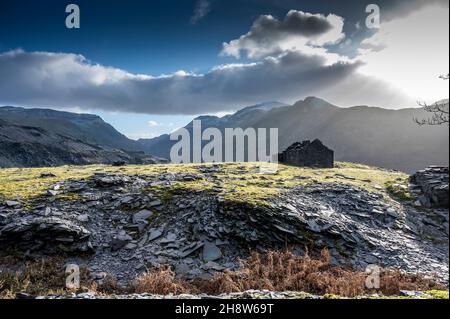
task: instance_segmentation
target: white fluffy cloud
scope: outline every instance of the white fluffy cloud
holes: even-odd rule
[[[248,33],[228,43],[223,44],[222,54],[239,58],[244,51],[248,58],[255,59],[281,52],[289,50],[293,50],[310,53],[315,53],[314,50],[325,45],[337,43],[346,37],[343,32],[344,20],[343,18],[333,14],[326,16],[319,14],[312,14],[300,11],[290,10],[284,20],[280,20],[270,15],[265,15],[260,17],[256,20]]]

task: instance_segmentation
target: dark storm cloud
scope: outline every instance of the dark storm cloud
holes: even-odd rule
[[[348,92],[339,89],[340,85],[353,80],[358,63],[336,63],[327,65],[324,57],[306,55],[298,52],[287,52],[278,57],[266,58],[257,63],[218,66],[206,74],[198,75],[181,72],[168,76],[154,77],[132,74],[122,70],[93,64],[80,55],[55,53],[12,51],[0,55],[0,103],[37,107],[66,108],[78,108],[86,110],[97,110],[130,112],[150,114],[192,114],[211,113],[238,109],[243,105],[269,100],[291,101],[309,95],[317,95],[335,101],[343,101]],[[366,80],[368,89],[374,86],[370,79],[359,76],[357,81],[361,84]],[[389,94],[387,89],[379,91],[381,100]],[[362,90],[361,95],[370,94]],[[389,96],[389,102],[396,101]]]
[[[320,35],[330,30],[332,27],[331,23],[323,16],[317,15],[312,15],[297,11],[290,11],[283,21],[267,16],[262,16],[255,21],[248,37],[253,39],[255,41],[262,41],[268,38],[275,37],[280,37],[293,34],[297,35],[302,35],[307,37]]]
[[[288,45],[298,45],[303,46],[309,43],[314,43],[316,45],[322,45],[328,43],[333,43],[343,38],[342,30],[343,26],[343,19],[335,15],[330,15],[326,16],[319,14],[312,14],[300,11],[292,10],[287,13],[286,17],[282,20],[270,15],[264,15],[259,17],[253,24],[249,32],[239,38],[228,43],[224,43],[222,54],[236,57],[240,56],[241,51],[245,51],[249,57],[253,58],[271,54],[279,51]]]

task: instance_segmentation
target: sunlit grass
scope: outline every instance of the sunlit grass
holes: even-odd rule
[[[137,175],[158,176],[165,173],[184,174],[190,174],[199,178],[194,181],[178,181],[166,188],[174,191],[178,188],[202,191],[210,191],[214,189],[224,200],[251,203],[266,203],[274,196],[288,189],[298,186],[306,186],[318,183],[337,183],[351,185],[387,196],[390,196],[388,187],[394,184],[403,183],[407,180],[407,175],[399,172],[394,172],[364,165],[348,163],[337,163],[336,168],[330,169],[316,169],[279,165],[277,173],[271,174],[260,173],[260,163],[229,163],[225,164],[192,164],[174,165],[170,164],[158,165],[133,165],[121,167],[117,167],[102,165],[51,167],[47,168],[22,168],[0,169],[0,198],[26,201],[41,196],[45,195],[50,186],[61,181],[86,179],[97,173],[110,173],[126,175]],[[212,174],[205,174],[201,172],[201,168],[207,168],[216,167]],[[42,173],[52,173],[55,177],[41,178]],[[212,180],[211,175],[217,177]]]

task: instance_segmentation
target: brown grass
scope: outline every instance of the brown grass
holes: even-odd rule
[[[318,258],[312,258],[308,253],[304,256],[296,256],[288,251],[270,252],[264,255],[254,253],[249,259],[242,261],[241,269],[237,271],[226,271],[222,273],[218,273],[210,280],[196,280],[192,282],[176,278],[175,273],[169,268],[146,273],[136,280],[129,288],[129,292],[160,294],[160,295],[190,293],[195,294],[200,292],[215,295],[226,293],[243,292],[249,290],[291,291],[305,292],[320,295],[335,295],[343,297],[354,297],[378,293],[388,296],[398,296],[401,290],[411,290],[426,291],[434,289],[441,290],[445,288],[432,279],[426,279],[420,276],[408,275],[396,270],[386,270],[381,273],[381,286],[379,290],[367,289],[365,283],[367,276],[364,272],[357,272],[350,269],[330,265],[330,257],[328,251],[324,250]]]
[[[289,291],[304,292],[319,295],[334,295],[342,297],[352,297],[370,295],[377,293],[386,296],[399,296],[401,290],[416,290],[420,291],[439,290],[447,290],[434,280],[418,276],[405,274],[395,270],[386,270],[382,272],[380,281],[381,285],[380,290],[371,290],[366,288],[365,283],[367,276],[364,272],[357,272],[350,269],[331,265],[328,251],[324,250],[319,256],[312,258],[308,253],[304,256],[297,256],[288,251],[274,251],[263,255],[255,253],[249,258],[242,261],[240,270],[217,273],[211,280],[199,280],[189,281],[182,278],[177,278],[174,272],[168,267],[147,272],[132,282],[126,287],[119,287],[116,280],[112,277],[106,277],[100,286],[90,280],[86,270],[82,270],[82,287],[78,292],[92,291],[101,294],[116,294],[145,293],[161,295],[197,294],[204,293],[214,295],[252,290]],[[64,263],[62,259],[53,258],[27,264],[22,272],[12,273],[0,273],[0,298],[14,298],[18,292],[34,295],[65,294],[72,291],[67,291],[64,287]]]
[[[31,295],[41,295],[60,294],[68,292],[65,288],[65,263],[63,258],[51,257],[50,258],[36,261],[28,261],[22,266],[20,271],[12,272],[13,271],[4,272],[0,272],[0,299],[11,298],[15,298],[17,293],[23,293]],[[81,275],[81,281],[82,287],[80,291],[89,290],[91,284],[89,280],[89,275],[87,269],[80,269]],[[9,264],[17,263],[18,261],[7,260]],[[2,258],[3,266],[6,259]]]
[[[210,281],[204,284],[203,289],[209,293],[224,293],[239,292],[248,290],[299,291],[320,295],[331,294],[346,297],[352,297],[377,293],[385,295],[398,295],[401,290],[418,290],[423,291],[433,289],[444,289],[432,279],[426,279],[422,277],[403,274],[399,271],[390,270],[382,272],[380,282],[382,287],[377,291],[367,289],[365,283],[367,276],[364,272],[358,272],[348,269],[331,265],[328,251],[324,250],[318,258],[311,258],[308,253],[304,256],[295,256],[290,251],[276,252],[270,252],[265,255],[253,254],[251,258],[243,262],[240,271],[227,271],[222,274],[218,274]]]
[[[198,291],[194,285],[186,281],[187,280],[177,279],[175,273],[168,267],[152,272],[146,272],[135,281],[128,287],[128,290],[133,293],[146,293],[162,295],[174,294],[175,295],[189,293],[197,293]]]

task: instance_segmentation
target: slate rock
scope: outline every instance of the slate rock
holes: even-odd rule
[[[162,235],[163,234],[161,230],[157,229],[154,229],[149,231],[148,242],[154,241],[155,240],[161,237]]]
[[[47,190],[47,194],[48,196],[52,196],[53,197],[58,195],[58,192],[54,190]]]
[[[132,219],[134,224],[145,222],[154,214],[151,211],[147,210],[142,210],[139,212],[134,214]]]
[[[15,207],[20,206],[20,203],[16,201],[11,201],[9,200],[5,202],[6,206],[11,207]]]
[[[111,250],[113,251],[117,251],[125,247],[132,239],[128,234],[121,234],[114,236],[112,240],[111,241]]]
[[[222,253],[220,249],[214,244],[210,242],[205,242],[203,248],[203,260],[206,262],[215,261],[221,258],[222,257]]]
[[[429,208],[449,208],[449,168],[442,166],[432,166],[420,171],[419,171],[410,177],[410,182],[412,183],[412,187],[418,187],[423,192],[423,196],[419,198],[422,205]]]
[[[43,179],[47,178],[51,178],[56,177],[56,175],[52,173],[41,173],[40,176],[40,178],[44,178]]]
[[[150,207],[154,207],[161,206],[162,204],[161,200],[154,200],[153,202],[152,200],[149,204]]]
[[[31,247],[35,246],[36,242],[41,242],[46,244],[46,249],[51,250],[56,249],[55,242],[62,243],[66,251],[88,251],[92,248],[89,242],[91,232],[85,228],[76,224],[71,221],[56,217],[42,217],[30,216],[20,219],[16,219],[11,222],[0,229],[0,243],[12,246],[18,245],[22,247]]]

